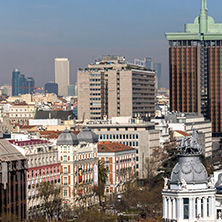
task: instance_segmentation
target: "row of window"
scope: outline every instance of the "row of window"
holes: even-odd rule
[[[108,134],[104,135],[99,135],[99,139],[101,140],[104,139],[108,139],[106,140],[111,139],[138,139],[138,134]]]

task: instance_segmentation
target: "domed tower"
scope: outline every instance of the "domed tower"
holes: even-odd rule
[[[213,177],[209,178],[206,170],[200,159],[202,152],[202,148],[197,142],[198,133],[194,130],[192,138],[184,137],[178,149],[180,152],[179,156],[179,160],[175,167],[173,168],[170,179],[164,178],[164,189],[162,190],[163,202],[163,221],[175,221],[179,222],[192,221],[206,221],[211,222],[215,221],[216,216],[215,205],[215,193],[216,195],[215,185]],[[168,185],[169,182],[170,188]]]

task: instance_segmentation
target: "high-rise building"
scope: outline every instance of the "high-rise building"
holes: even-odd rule
[[[170,79],[170,102],[171,110],[174,110],[184,112],[196,112],[203,115],[212,121],[212,132],[216,135],[222,131],[222,96],[221,92],[222,88],[221,84],[222,74],[222,23],[215,24],[214,19],[208,15],[207,5],[206,0],[202,0],[202,5],[200,14],[194,21],[194,23],[185,25],[185,31],[182,33],[166,33],[166,37],[169,41]]]
[[[12,96],[17,96],[23,94],[33,94],[34,92],[35,82],[33,77],[30,77],[26,78],[24,74],[20,74],[20,71],[18,69],[14,69],[12,73]]]
[[[158,81],[158,90],[160,88],[161,76],[162,68],[161,63],[154,63],[154,68]]]
[[[70,76],[69,63],[69,59],[67,58],[55,58],[55,81],[58,85],[58,95],[63,96],[68,96],[68,85],[70,85]]]
[[[90,65],[84,70],[79,70],[77,74],[78,92],[78,119],[102,119],[107,117],[110,118],[118,116],[140,116],[144,118],[147,116],[154,116],[155,100],[155,75],[154,71],[147,70],[145,67],[127,63],[124,57],[120,56],[103,56],[101,61]]]
[[[26,93],[30,94],[34,94],[34,92],[35,82],[33,77],[28,77],[27,80],[27,89]]]
[[[148,69],[154,70],[153,69],[153,57],[145,57],[144,60],[144,66]]]
[[[75,84],[70,84],[68,87],[68,96],[75,96]]]
[[[48,82],[50,83],[46,83],[44,87],[45,94],[46,93],[53,93],[57,95],[58,95],[58,84],[53,82]]]

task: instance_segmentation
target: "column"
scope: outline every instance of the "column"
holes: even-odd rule
[[[199,196],[197,199],[197,217],[201,217],[201,199]]]
[[[203,217],[204,219],[207,218],[207,197],[204,197],[203,200]]]
[[[193,198],[189,198],[189,220],[193,221],[192,220],[194,219],[195,215],[195,199]]]
[[[176,219],[176,200],[177,199],[173,198],[173,212],[172,219]]]
[[[177,217],[178,221],[179,219],[183,219],[183,200],[180,196],[177,200]]]
[[[166,197],[163,197],[163,218],[166,219],[167,217],[167,201]]]
[[[171,198],[168,198],[168,213],[169,211],[168,219],[171,220],[172,218],[172,202]]]
[[[209,202],[209,212],[210,210],[209,214],[210,218],[215,218],[216,213],[215,202],[215,196],[211,196],[213,197],[210,197]]]

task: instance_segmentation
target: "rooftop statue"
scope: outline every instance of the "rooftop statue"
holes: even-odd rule
[[[181,154],[202,154],[203,149],[202,149],[201,145],[199,145],[197,141],[198,137],[198,132],[197,130],[193,130],[192,136],[191,138],[189,137],[183,137],[181,143],[178,147],[178,152],[179,150]]]

